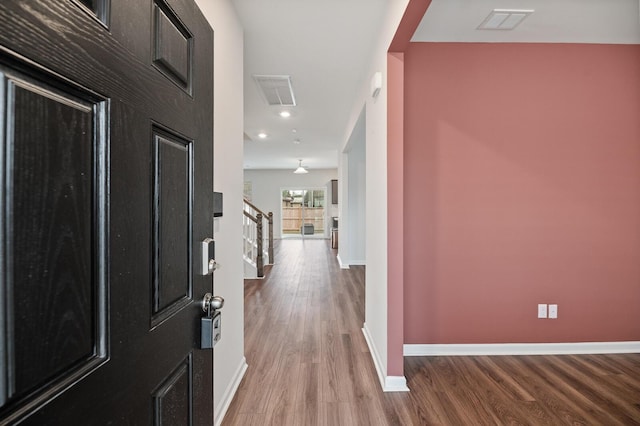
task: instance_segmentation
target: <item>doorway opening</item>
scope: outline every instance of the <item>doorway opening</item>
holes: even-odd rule
[[[326,188],[283,188],[281,191],[281,231],[281,238],[308,238],[325,238],[326,208]]]

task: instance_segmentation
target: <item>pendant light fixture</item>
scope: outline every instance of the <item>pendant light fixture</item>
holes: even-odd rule
[[[299,164],[298,168],[292,173],[299,174],[304,174],[308,173],[308,170],[307,170],[301,165],[302,159],[299,160]]]

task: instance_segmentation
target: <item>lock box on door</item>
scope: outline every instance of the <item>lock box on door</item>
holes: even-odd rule
[[[221,339],[221,312],[216,312],[210,317],[205,317],[201,318],[201,349],[209,349],[214,347],[217,342]]]

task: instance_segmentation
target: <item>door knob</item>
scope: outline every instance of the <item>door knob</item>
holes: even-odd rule
[[[224,298],[220,296],[214,296],[210,293],[206,293],[203,298],[202,303],[202,308],[204,312],[209,313],[218,310],[222,308],[224,304]]]

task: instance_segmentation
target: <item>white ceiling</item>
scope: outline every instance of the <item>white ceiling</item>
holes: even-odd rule
[[[347,121],[354,105],[362,77],[371,59],[373,43],[389,0],[233,0],[245,31],[244,78],[245,127],[244,164],[247,169],[295,169],[300,158],[309,169],[337,167],[337,151],[346,131]],[[640,0],[433,0],[414,37],[413,41],[466,42],[559,42],[640,44]],[[291,117],[285,120],[278,115],[281,108],[269,106],[262,97],[253,78],[255,74],[290,75],[298,106],[290,108]],[[521,9],[535,9],[534,13],[527,18],[513,31],[481,31],[475,29],[494,8]],[[263,140],[256,136],[265,131],[269,136]],[[301,139],[299,145],[292,142],[297,138]]]
[[[372,41],[382,20],[387,0],[233,0],[245,31],[244,80],[245,124],[245,168],[284,168],[294,170],[300,158],[308,168],[337,168],[337,146],[343,138],[361,77],[370,61]],[[286,120],[277,114],[282,108],[270,107],[262,97],[253,78],[255,74],[290,75],[298,106],[290,108],[291,117]],[[256,135],[264,130],[269,137],[261,141]],[[293,144],[294,138],[300,138],[300,144]]]
[[[640,43],[640,21],[639,0],[433,0],[412,39],[417,42],[520,42],[636,44]],[[531,9],[535,11],[513,30],[476,30],[478,26],[494,8],[499,9]]]

